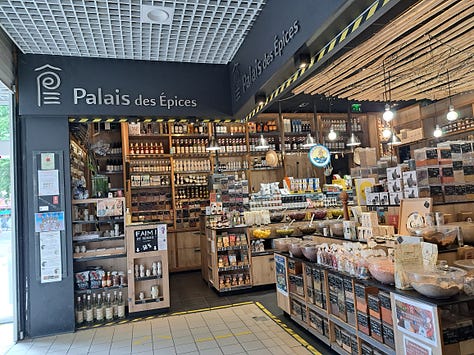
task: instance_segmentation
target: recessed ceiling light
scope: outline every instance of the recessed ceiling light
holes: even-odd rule
[[[161,24],[171,24],[172,22],[174,12],[174,8],[170,8],[157,6],[142,5],[141,10],[141,19],[142,23]]]

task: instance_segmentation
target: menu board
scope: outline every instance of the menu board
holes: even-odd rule
[[[154,228],[144,229],[139,229],[134,231],[135,253],[147,252],[154,251],[158,251],[158,228]]]

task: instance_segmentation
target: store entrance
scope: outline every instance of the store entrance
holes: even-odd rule
[[[12,115],[12,93],[8,90],[0,82],[0,283],[4,289],[0,293],[0,351],[4,345],[6,346],[16,341],[15,300],[14,274],[16,274],[14,258],[15,257],[14,246],[14,223],[12,214],[14,197],[13,196],[13,159],[12,148],[13,144]]]

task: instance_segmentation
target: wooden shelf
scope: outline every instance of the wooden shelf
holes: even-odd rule
[[[152,186],[132,186],[132,189],[163,189],[167,189],[171,188],[171,185],[154,185]]]
[[[389,355],[396,355],[396,351],[388,346],[379,342],[373,338],[359,331],[358,330],[357,334],[359,338],[360,338],[374,347]]]
[[[151,303],[160,302],[164,301],[164,297],[160,296],[162,297],[154,298],[146,298],[142,300],[135,300],[135,304],[137,305]]]
[[[143,277],[135,277],[134,280],[137,281],[142,281],[153,280],[162,279],[162,276],[147,276]]]
[[[236,266],[220,267],[218,268],[218,272],[233,271],[248,269],[250,268],[250,264],[246,264],[244,265]]]
[[[95,292],[105,292],[115,290],[122,290],[127,288],[129,286],[127,285],[121,285],[119,286],[114,286],[97,288],[93,289],[75,290],[74,292],[77,294],[91,294]]]
[[[306,303],[308,307],[309,308],[314,311],[320,315],[325,317],[326,319],[328,316],[328,311],[321,308],[320,307],[308,302],[306,302]]]
[[[73,224],[88,224],[105,223],[122,222],[125,220],[122,218],[114,219],[110,219],[110,218],[108,219],[96,219],[91,221],[75,220],[72,221]],[[98,217],[101,218],[103,217]]]
[[[293,315],[290,315],[290,316],[292,320],[293,321],[316,337],[321,341],[327,345],[330,346],[330,342],[328,338],[322,334],[318,332],[310,326],[302,321],[302,320],[297,318]]]
[[[83,262],[97,260],[105,259],[122,258],[127,256],[127,254],[126,253],[123,253],[119,254],[111,254],[101,255],[86,257],[75,257],[73,258],[74,262]]]
[[[110,237],[97,237],[86,239],[78,239],[76,235],[76,237],[73,237],[73,242],[81,243],[98,242],[106,241],[119,240],[123,240],[125,236],[122,233],[122,235]]]
[[[333,314],[329,314],[329,320],[352,334],[355,334],[356,330],[357,329],[353,326],[343,321],[334,315]]]
[[[244,284],[246,285],[234,286],[227,288],[225,288],[217,289],[218,292],[228,292],[245,289],[248,289],[252,287],[252,285]]]

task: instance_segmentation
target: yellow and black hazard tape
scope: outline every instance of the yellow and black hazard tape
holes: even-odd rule
[[[159,318],[190,314],[202,312],[222,309],[240,306],[245,305],[252,304],[255,302],[247,301],[246,302],[242,302],[225,305],[219,306],[201,308],[201,309],[192,310],[169,313],[158,314],[146,316],[121,319],[100,323],[89,325],[84,325],[76,327],[76,330],[94,329],[96,328],[103,327],[112,326],[151,320]]]
[[[268,310],[260,303],[259,302],[255,302],[256,305],[269,317],[284,330],[296,340],[304,347],[313,354],[318,355],[322,355],[322,353],[321,353],[299,335],[292,329],[289,327],[277,317],[274,315]]]
[[[298,79],[309,69],[314,65],[320,62],[338,45],[342,43],[346,40],[347,36],[355,32],[362,24],[366,22],[379,10],[392,0],[378,0],[366,9],[347,26],[331,40],[318,52],[310,59],[309,65],[304,68],[300,68],[297,70],[287,79],[267,96],[264,103],[256,106],[245,118],[244,121],[248,121],[260,112],[261,112],[264,107],[275,99],[287,89],[292,84]]]
[[[85,116],[87,117],[69,117],[69,122],[72,123],[102,123],[100,122],[109,123],[135,122],[152,123],[154,122],[159,123],[164,122],[195,123],[241,123],[242,120],[230,118],[194,118],[172,117],[122,117],[117,117]]]

